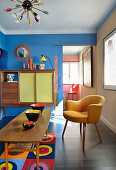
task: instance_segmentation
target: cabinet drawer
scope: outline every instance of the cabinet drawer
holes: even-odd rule
[[[11,83],[13,82],[9,83],[3,82],[2,85],[1,89],[2,95],[2,103],[5,104],[17,104],[18,102],[18,83],[13,83],[15,82]]]
[[[13,83],[13,82],[10,83],[2,82],[2,88],[8,88],[6,89],[11,88],[18,88],[18,83],[16,82]]]
[[[2,93],[5,94],[6,93],[7,94],[14,93],[18,93],[18,88],[12,89],[14,88],[2,88]]]
[[[3,94],[8,93],[18,93],[18,83],[2,83],[2,93],[5,93]]]
[[[2,93],[2,98],[5,99],[12,99],[10,100],[14,99],[17,99],[18,98],[18,94],[16,93]]]
[[[2,99],[2,103],[5,104],[18,104],[18,103],[17,99],[11,99],[13,100],[9,99]]]

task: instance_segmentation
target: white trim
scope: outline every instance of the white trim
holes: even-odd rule
[[[79,30],[81,29],[71,30],[72,29],[68,30],[34,30],[32,26],[32,29],[28,30],[8,30],[7,29],[6,34],[10,35],[23,34],[86,34],[97,33],[96,30],[89,30],[83,29]]]
[[[108,119],[107,121],[103,116],[101,116],[101,120],[111,129],[115,134],[116,132],[116,127],[109,122],[108,123]]]
[[[6,34],[7,33],[5,29],[0,25],[0,31],[4,34]]]

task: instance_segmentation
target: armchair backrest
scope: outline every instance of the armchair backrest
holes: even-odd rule
[[[103,107],[104,101],[105,103],[105,98],[103,96],[97,95],[89,95],[85,97],[80,100],[81,107],[81,111],[83,112],[87,112],[88,108],[89,105],[92,104],[101,104]]]
[[[95,123],[99,122],[102,110],[105,100],[106,99],[102,96],[98,95],[89,95],[85,97],[78,101],[68,100],[67,99],[66,106],[66,110],[71,111],[83,112],[87,112],[88,114],[87,123]]]

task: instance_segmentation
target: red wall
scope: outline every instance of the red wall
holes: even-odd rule
[[[79,59],[79,56],[63,56],[63,61],[77,61],[78,63]]]

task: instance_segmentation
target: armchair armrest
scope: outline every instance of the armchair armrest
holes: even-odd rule
[[[68,100],[66,102],[66,110],[77,111],[81,111],[81,108],[80,101],[76,101]]]
[[[103,105],[101,103],[99,104],[90,104],[88,107],[88,123],[95,123],[99,122],[99,121],[101,114]]]

